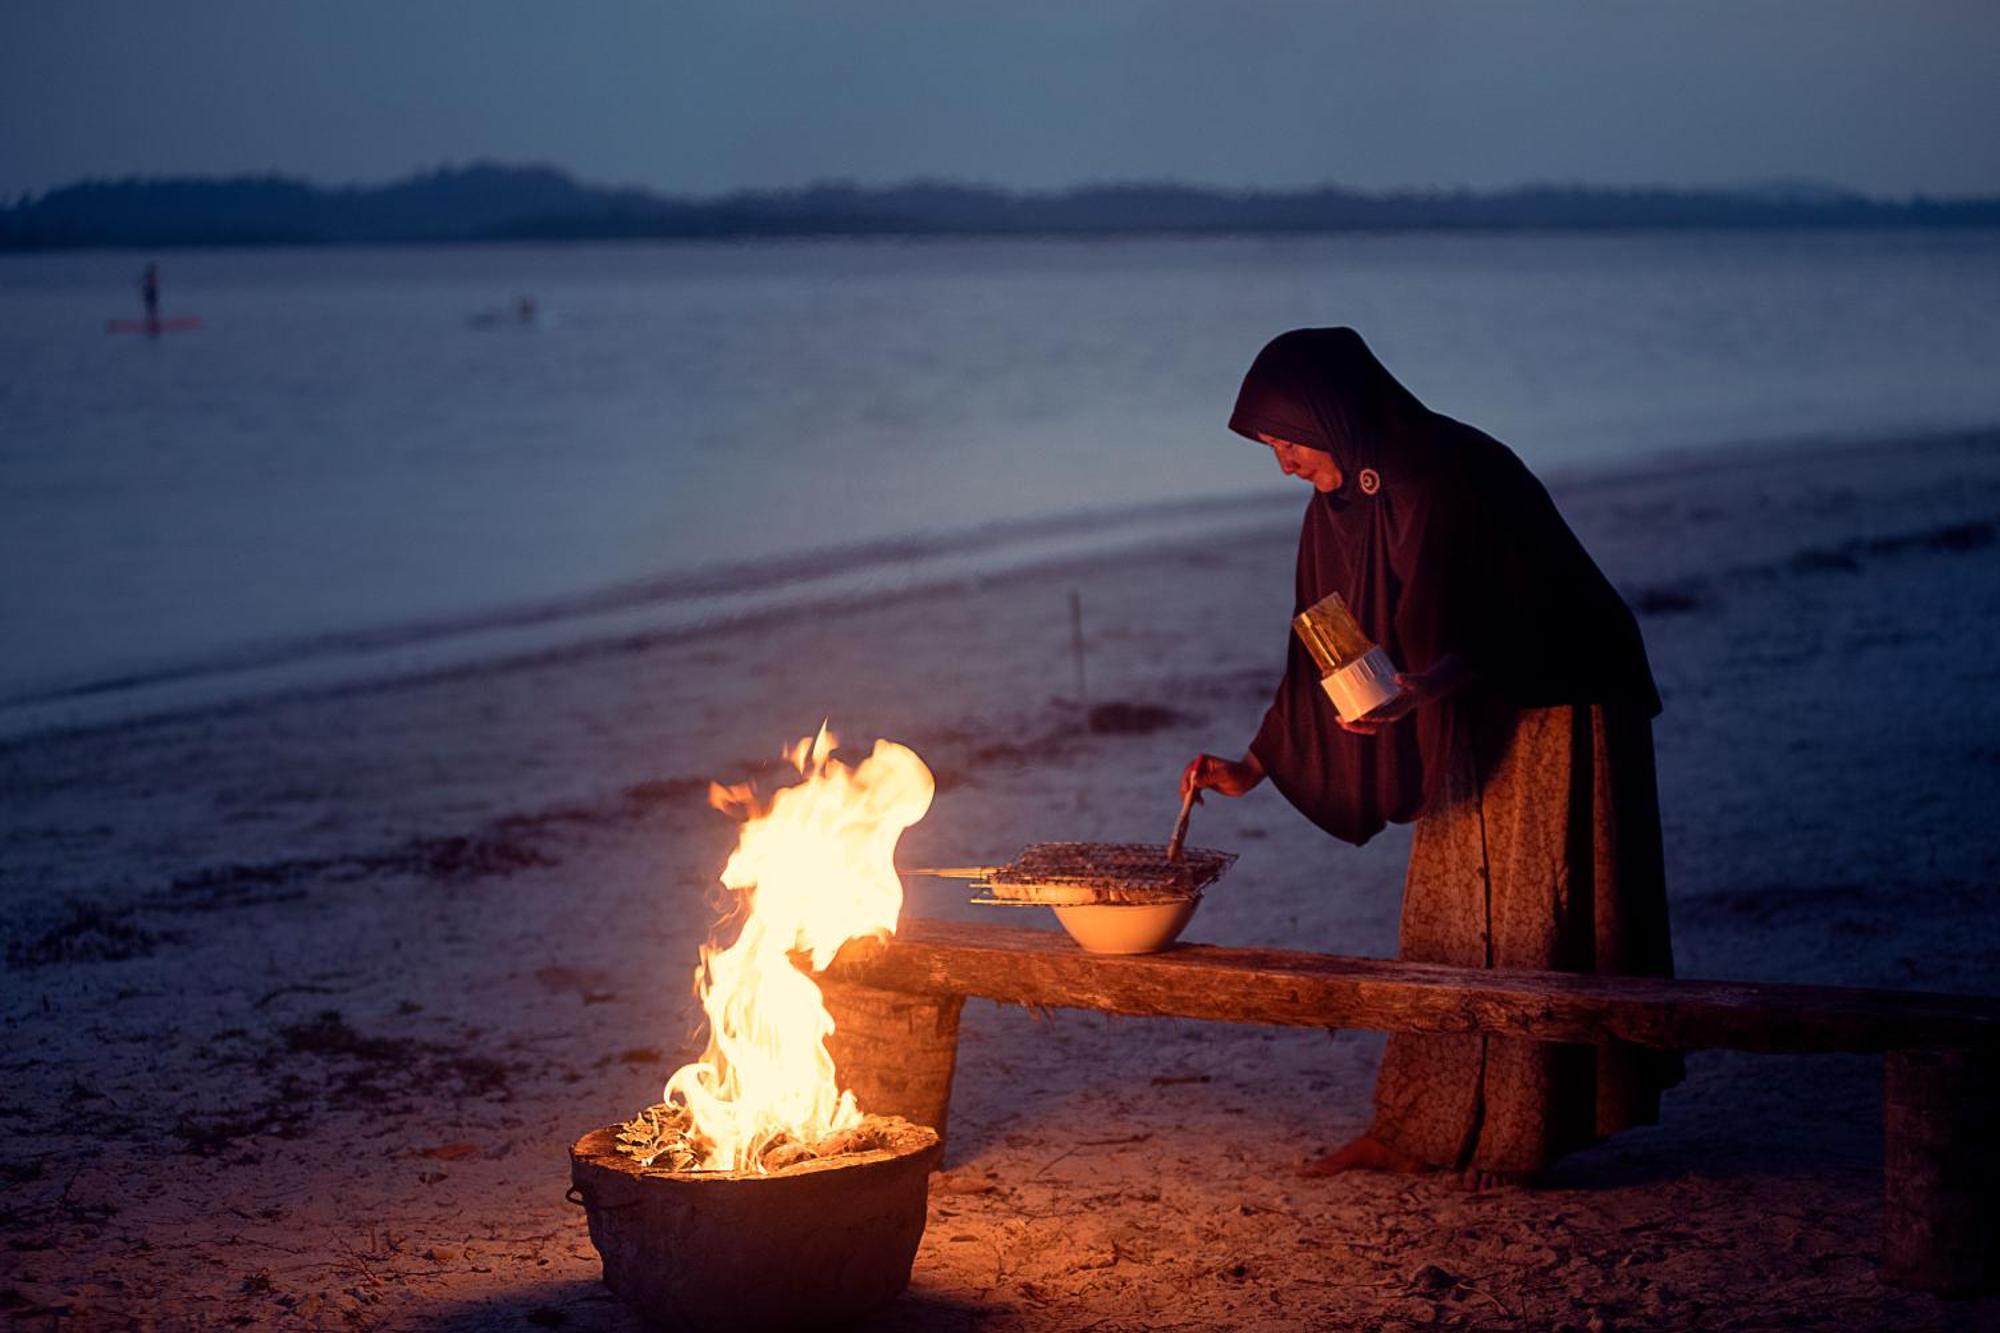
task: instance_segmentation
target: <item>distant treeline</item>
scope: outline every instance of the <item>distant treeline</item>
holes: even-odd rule
[[[1044,193],[922,181],[888,188],[833,184],[694,199],[584,185],[556,169],[480,164],[439,170],[380,187],[327,188],[281,176],[85,181],[0,209],[0,249],[639,238],[791,237],[833,235],[997,235],[1201,234],[1354,230],[1907,227],[2000,225],[2000,198],[1885,200],[1818,185],[1689,190],[1535,186],[1493,192],[1431,191],[1360,192],[1332,186],[1286,191],[1231,191],[1170,184],[1107,184]]]

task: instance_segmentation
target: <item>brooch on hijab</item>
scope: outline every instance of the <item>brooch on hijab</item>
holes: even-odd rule
[[[1381,488],[1381,479],[1379,474],[1374,468],[1362,468],[1357,476],[1359,487],[1364,495],[1372,496],[1378,493]]]

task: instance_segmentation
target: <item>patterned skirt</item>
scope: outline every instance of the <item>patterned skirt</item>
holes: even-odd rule
[[[1534,710],[1487,709],[1458,748],[1433,808],[1416,825],[1400,920],[1399,958],[1444,964],[1651,976],[1672,976],[1651,723],[1642,711],[1617,705],[1580,705]],[[1657,1120],[1660,1091],[1682,1077],[1680,1056],[1608,1040],[1594,1045],[1554,1044],[1480,1034],[1397,1034],[1388,1040],[1375,1092],[1374,1137],[1438,1167],[1528,1173],[1625,1127]]]

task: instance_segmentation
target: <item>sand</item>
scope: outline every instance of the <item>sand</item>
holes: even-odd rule
[[[601,1285],[580,1212],[564,1200],[569,1142],[656,1099],[667,1072],[698,1048],[688,982],[733,827],[704,804],[707,779],[741,777],[827,717],[854,743],[885,734],[915,746],[940,777],[934,810],[904,841],[904,864],[1001,859],[1033,839],[1165,839],[1180,766],[1198,750],[1241,752],[1283,650],[1295,529],[1290,525],[685,637],[621,642],[440,676],[23,741],[1,749],[0,924],[5,933],[0,1309],[27,1327],[633,1328]],[[878,1321],[882,1329],[1400,1328],[1961,1328],[2000,1321],[2000,1300],[1951,1302],[1879,1286],[1879,1059],[1695,1055],[1660,1124],[1565,1161],[1548,1188],[1472,1194],[1442,1177],[1301,1179],[1295,1168],[1363,1127],[1379,1037],[1002,1009],[968,1004],[950,1143],[910,1293]],[[1552,487],[1586,543],[1639,609],[1667,706],[1657,728],[1678,961],[1683,974],[2000,993],[2000,542],[2000,435],[1720,450]],[[1356,849],[1325,839],[1268,790],[1197,811],[1193,840],[1242,853],[1188,938],[1390,955],[1407,830]],[[1153,728],[1098,735],[1081,726],[1067,648],[1069,591],[1085,602],[1089,698],[1170,709]],[[958,885],[913,883],[907,913],[1047,925],[1044,911],[970,907]]]

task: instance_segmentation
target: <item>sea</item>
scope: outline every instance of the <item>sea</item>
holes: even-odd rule
[[[1548,477],[1621,468],[1758,443],[1877,439],[2000,423],[2000,231],[1453,233],[1133,239],[831,240],[102,252],[0,255],[0,738],[224,703],[264,693],[407,674],[635,634],[658,634],[1284,519],[1304,498],[1265,451],[1223,428],[1241,375],[1264,340],[1291,326],[1352,324],[1427,404],[1492,432]],[[160,263],[162,314],[200,322],[158,337],[111,328],[139,315],[138,276],[149,259]]]

